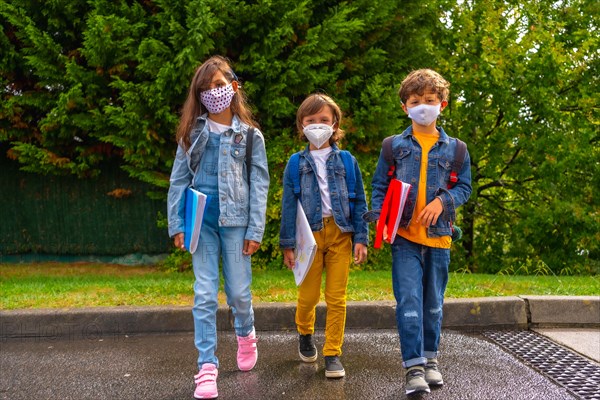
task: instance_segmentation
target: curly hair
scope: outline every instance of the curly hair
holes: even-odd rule
[[[421,96],[428,90],[436,94],[441,101],[448,100],[450,83],[443,78],[439,73],[430,69],[421,69],[410,72],[408,75],[402,82],[398,94],[400,97],[402,103],[405,104],[409,97],[414,94]]]

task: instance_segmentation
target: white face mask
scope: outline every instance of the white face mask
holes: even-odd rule
[[[310,124],[302,128],[304,134],[312,145],[319,149],[329,140],[333,133],[333,126],[335,123],[330,126],[326,124]]]
[[[424,126],[428,126],[436,120],[441,111],[441,103],[437,105],[432,105],[422,104],[411,108],[407,108],[409,118],[413,119],[413,121],[420,125]]]

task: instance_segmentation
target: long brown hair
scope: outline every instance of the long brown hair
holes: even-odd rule
[[[197,118],[208,111],[200,101],[200,93],[209,89],[214,75],[219,70],[229,82],[238,80],[229,63],[224,57],[218,56],[213,56],[198,67],[191,82],[187,98],[182,108],[180,121],[177,129],[176,136],[177,143],[181,145],[187,151],[191,145],[190,139],[189,135],[194,125]],[[230,108],[233,113],[243,122],[254,127],[259,127],[254,119],[241,85],[238,85],[238,90],[233,97]]]

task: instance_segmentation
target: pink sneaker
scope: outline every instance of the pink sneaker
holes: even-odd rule
[[[238,368],[242,371],[250,371],[256,364],[258,355],[257,350],[257,346],[256,344],[258,340],[255,334],[254,328],[247,337],[243,337],[237,336],[238,344],[237,360]]]
[[[194,398],[199,399],[214,399],[218,397],[218,394],[216,381],[218,374],[218,370],[215,364],[206,363],[208,364],[203,364],[201,369],[198,374],[194,376],[196,387],[194,394]]]

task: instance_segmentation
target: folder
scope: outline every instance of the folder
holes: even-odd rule
[[[185,192],[185,216],[184,239],[185,248],[191,253],[195,253],[198,245],[204,212],[207,206],[210,201],[210,197],[203,193],[192,188],[188,187]]]
[[[402,216],[411,185],[400,180],[396,179],[391,179],[383,204],[378,223],[376,236],[374,246],[374,248],[380,248],[382,243],[384,227],[387,227],[388,242],[393,245]]]
[[[296,229],[295,265],[293,269],[296,285],[300,286],[309,270],[314,259],[317,249],[317,245],[312,231],[300,201],[298,200],[297,204]]]

